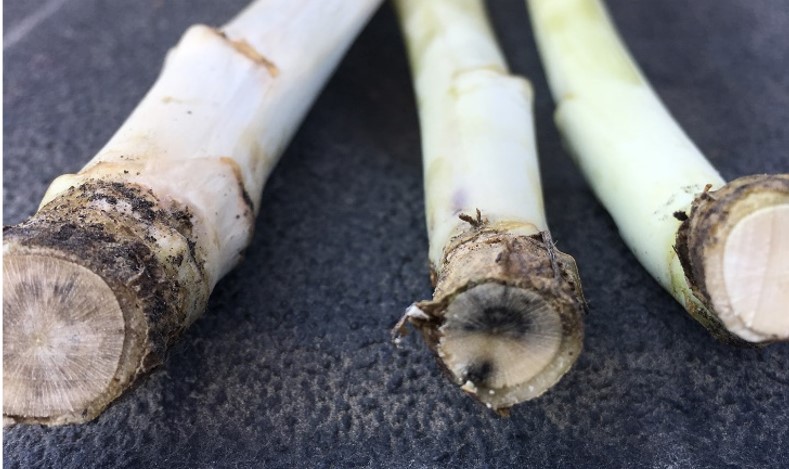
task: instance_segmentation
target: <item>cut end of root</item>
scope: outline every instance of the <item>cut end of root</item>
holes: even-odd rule
[[[542,393],[562,374],[563,363],[572,364],[579,350],[563,339],[562,318],[555,309],[538,294],[528,290],[492,282],[476,286],[457,295],[447,308],[438,346],[438,353],[458,384],[491,408],[500,409],[535,397]]]
[[[85,422],[97,417],[110,403],[148,371],[162,362],[166,349],[184,328],[205,306],[210,290],[209,278],[204,267],[204,248],[198,243],[188,208],[174,201],[163,204],[150,189],[134,183],[96,180],[74,186],[60,193],[25,222],[4,228],[3,244],[4,260],[4,416],[17,422],[50,425]]]
[[[458,238],[446,249],[433,300],[418,303],[407,312],[405,318],[421,329],[427,342],[436,353],[440,363],[462,389],[493,410],[502,413],[514,405],[539,396],[555,385],[576,361],[582,349],[584,300],[574,258],[555,249],[548,233],[529,236],[518,235],[480,225]]]
[[[124,344],[124,315],[113,292],[103,279],[88,269],[75,263],[47,256],[19,254],[5,254],[3,262],[3,414],[22,420],[29,419],[42,420],[89,412],[95,400],[105,393],[118,368]]]
[[[726,239],[722,254],[723,269],[721,273],[723,282],[719,291],[711,292],[714,298],[716,293],[727,297],[733,312],[746,326],[758,333],[779,338],[789,338],[789,202],[763,208],[746,216],[733,226]]]
[[[702,195],[694,203],[689,221],[683,223],[678,240],[678,248],[689,282],[716,322],[730,334],[739,339],[757,343],[789,340],[789,175],[763,175],[741,178],[731,182],[718,191]]]

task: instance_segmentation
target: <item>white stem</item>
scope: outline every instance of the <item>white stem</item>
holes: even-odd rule
[[[533,234],[547,229],[544,213],[533,127],[531,86],[527,80],[510,74],[489,26],[482,3],[477,0],[402,0],[395,2],[400,13],[413,71],[421,124],[426,211],[431,263],[438,270],[446,245],[466,225],[457,218],[460,213],[472,214],[479,208],[490,222],[519,222],[521,234]]]
[[[556,121],[576,160],[597,196],[613,217],[626,243],[649,272],[684,305],[690,293],[673,247],[680,222],[673,216],[674,212],[688,210],[692,201],[709,183],[715,189],[725,182],[673,119],[641,74],[620,40],[602,4],[597,0],[528,0],[533,27],[557,106]]]
[[[123,179],[153,188],[158,197],[180,201],[193,208],[203,219],[200,227],[213,246],[207,254],[206,267],[213,285],[238,262],[240,251],[249,243],[254,217],[245,213],[244,197],[251,201],[257,213],[264,183],[312,102],[351,43],[381,0],[316,0],[305,2],[285,0],[258,0],[220,30],[200,25],[192,26],[168,56],[159,79],[120,129],[79,174],[62,176],[53,183],[42,202],[42,206],[79,181],[110,173],[118,176],[128,171]],[[235,182],[239,174],[242,185]]]
[[[218,280],[236,264],[250,240],[264,183],[308,108],[380,0],[258,0],[221,30],[199,25],[191,27],[168,56],[158,80],[116,134],[78,174],[61,176],[52,183],[37,213],[24,223],[4,229],[3,289],[10,302],[4,302],[4,360],[13,365],[4,369],[4,414],[13,420],[50,424],[86,421],[95,417],[138,378],[163,361],[167,349],[181,332],[204,311],[210,292]]]

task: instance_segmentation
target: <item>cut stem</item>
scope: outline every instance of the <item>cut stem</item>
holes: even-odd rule
[[[455,383],[489,407],[502,412],[517,403],[539,396],[559,380],[577,359],[582,346],[584,302],[574,260],[554,248],[545,222],[533,129],[532,90],[528,80],[510,74],[494,38],[481,0],[400,0],[395,2],[411,61],[422,132],[429,255],[435,289],[433,300],[415,303],[398,326],[398,333],[406,319],[418,327]]]
[[[717,337],[728,342],[766,342],[789,339],[789,289],[785,288],[789,277],[789,175],[750,176],[726,183],[668,113],[626,50],[600,0],[527,0],[533,28],[557,106],[556,122],[570,150],[600,201],[613,217],[625,242],[652,276]]]
[[[78,174],[60,176],[51,185],[37,213],[27,221],[4,230],[3,287],[4,416],[15,421],[58,424],[92,420],[140,376],[163,361],[166,349],[205,309],[208,297],[218,280],[238,263],[251,237],[263,185],[308,108],[350,44],[377,6],[380,0],[314,0],[306,2],[258,0],[220,30],[200,25],[191,27],[168,56],[159,79],[116,134]]]

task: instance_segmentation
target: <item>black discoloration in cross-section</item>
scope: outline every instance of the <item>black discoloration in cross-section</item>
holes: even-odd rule
[[[204,308],[208,289],[202,253],[194,238],[190,211],[187,207],[174,204],[165,207],[150,189],[130,183],[91,181],[63,192],[25,222],[4,230],[4,240],[14,245],[22,256],[27,252],[59,258],[82,266],[99,276],[113,292],[128,324],[144,324],[144,331],[125,343],[124,353],[130,357],[128,370],[114,379],[106,395],[99,395],[89,414],[94,416],[142,373],[161,363],[166,350],[184,328],[186,318],[191,311]],[[32,284],[25,296],[53,295],[62,303],[79,284],[26,282]],[[156,255],[159,248],[157,238],[168,238],[169,255],[163,259]],[[206,291],[205,295],[186,293],[187,289]],[[183,283],[181,272],[190,273],[186,278],[194,283]],[[92,202],[111,200],[116,203],[98,204]],[[66,314],[62,320],[70,320]]]
[[[42,291],[40,282],[34,280],[33,282],[25,281],[20,281],[15,287],[15,292],[16,298],[23,299],[29,295],[30,298],[37,300],[43,297],[43,293]]]
[[[517,340],[521,340],[533,333],[537,327],[532,314],[543,306],[538,298],[531,298],[521,294],[514,294],[510,288],[500,288],[492,290],[488,288],[481,289],[477,288],[471,290],[466,293],[471,309],[464,314],[453,315],[456,324],[450,327],[471,334],[484,334],[494,337]]]
[[[471,364],[467,370],[463,378],[463,381],[470,381],[476,385],[484,384],[493,373],[494,369],[492,362],[485,360],[480,362]]]
[[[74,288],[74,280],[70,280],[64,283],[58,283],[54,284],[53,288],[53,292],[56,297],[63,299],[67,298],[70,295]]]
[[[489,307],[483,307],[479,313],[474,315],[474,320],[465,322],[461,325],[461,329],[466,332],[473,333],[484,333],[499,337],[506,337],[517,339],[530,334],[534,328],[533,320],[529,317],[528,313],[513,309],[507,306],[496,305]]]
[[[19,244],[31,247],[51,249],[67,259],[71,258],[103,278],[117,294],[123,310],[141,307],[150,322],[148,326],[148,341],[149,351],[143,368],[147,369],[162,361],[165,349],[181,331],[186,312],[179,293],[182,287],[173,273],[183,266],[185,260],[192,262],[203,272],[203,262],[192,236],[191,216],[187,208],[166,209],[161,207],[152,192],[134,184],[96,181],[73,188],[51,202],[32,218],[24,223],[7,229],[5,235],[16,239]],[[168,257],[170,265],[166,265],[154,255],[157,240],[148,234],[155,229],[162,229],[166,232],[169,227],[184,237],[183,250]],[[90,204],[98,200],[113,200],[113,209],[123,202],[132,208],[130,214]],[[51,286],[57,296],[64,297],[74,287],[65,284]],[[79,225],[70,220],[80,220]]]

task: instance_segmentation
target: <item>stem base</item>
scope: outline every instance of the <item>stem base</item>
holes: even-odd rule
[[[4,416],[14,421],[47,424],[79,423],[93,419],[140,376],[163,361],[165,350],[206,304],[209,290],[199,245],[192,235],[192,222],[187,209],[176,206],[163,207],[150,190],[132,184],[93,181],[70,189],[54,199],[23,224],[4,228],[4,331]]]
[[[789,319],[786,307],[789,302],[789,292],[785,287],[789,274],[789,261],[786,256],[789,233],[789,174],[747,176],[733,181],[716,191],[706,191],[694,200],[690,213],[678,231],[676,249],[685,274],[685,278],[694,296],[686,301],[690,313],[720,340],[733,343],[765,343],[789,340]]]
[[[420,328],[426,341],[454,382],[490,408],[502,413],[515,404],[537,397],[556,383],[570,368],[577,359],[582,349],[584,303],[575,261],[572,257],[555,249],[547,232],[532,236],[515,235],[482,225],[455,239],[448,249],[440,266],[433,300],[420,302],[415,305],[424,315],[409,314],[410,322]]]

